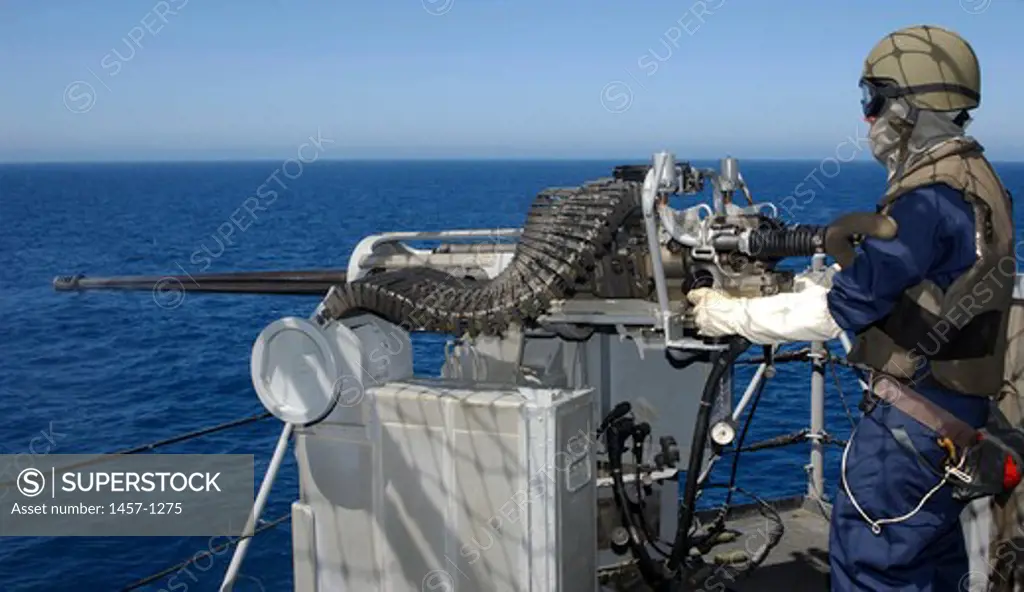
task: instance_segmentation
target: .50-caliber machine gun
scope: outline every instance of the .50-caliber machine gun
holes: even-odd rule
[[[286,318],[272,324],[257,338],[252,357],[252,380],[263,404],[286,423],[283,439],[295,433],[301,495],[292,513],[296,589],[415,590],[446,561],[454,563],[461,589],[583,591],[624,586],[621,573],[638,572],[648,587],[665,590],[697,588],[712,574],[704,556],[726,536],[725,513],[695,528],[694,507],[715,458],[736,438],[732,425],[756,390],[753,382],[737,406],[731,399],[732,365],[749,344],[741,339],[704,339],[697,335],[687,314],[686,293],[697,287],[716,287],[738,296],[770,295],[794,290],[794,273],[776,268],[782,258],[833,255],[842,265],[851,261],[856,240],[863,235],[892,238],[896,224],[875,214],[853,214],[824,227],[783,223],[774,205],[755,202],[734,158],[722,159],[720,170],[698,169],[660,152],[649,165],[618,166],[610,177],[575,187],[543,190],[533,202],[522,229],[388,233],[364,238],[343,271],[265,272],[136,278],[58,277],[53,284],[57,290],[175,288],[187,291],[324,295],[310,319]],[[413,378],[409,332],[451,333],[440,379]],[[713,199],[680,210],[669,205],[672,195],[701,195],[710,184]],[[753,570],[782,534],[774,531],[761,550],[745,561]],[[441,240],[433,250],[412,248],[407,241]],[[522,512],[515,522],[503,510],[511,499]],[[274,471],[265,478],[259,499],[265,499]],[[542,492],[532,485],[537,474],[547,476]],[[765,348],[767,364],[775,349]]]

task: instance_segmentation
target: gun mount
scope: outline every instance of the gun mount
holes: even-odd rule
[[[824,247],[825,227],[788,227],[778,222],[772,205],[755,205],[732,159],[725,159],[722,170],[733,177],[707,170],[697,171],[686,165],[665,164],[657,171],[648,166],[646,182],[634,181],[641,167],[617,168],[616,177],[591,182],[577,188],[546,189],[533,202],[517,244],[501,250],[490,244],[461,250],[468,258],[451,265],[428,264],[455,252],[450,246],[430,254],[428,263],[411,266],[400,260],[389,266],[387,256],[377,256],[373,271],[359,273],[357,280],[331,290],[317,314],[322,321],[340,318],[363,310],[415,330],[477,335],[499,335],[510,326],[543,322],[545,313],[566,314],[566,300],[574,315],[601,310],[601,300],[632,300],[658,303],[649,313],[661,319],[657,328],[670,331],[672,320],[681,320],[687,291],[697,286],[720,287],[740,296],[769,295],[792,288],[792,273],[774,270],[776,262],[786,256],[810,256]],[[668,205],[669,194],[700,191],[707,180],[714,187],[714,209],[703,203],[678,212]],[[472,264],[473,255],[503,254],[505,261],[500,270],[486,264]],[[743,209],[732,204],[732,194],[742,189],[750,204]]]
[[[546,189],[537,196],[519,229],[387,233],[364,238],[343,271],[265,272],[134,278],[61,277],[53,282],[57,290],[115,289],[159,290],[171,283],[183,291],[324,295],[309,319],[286,318],[269,325],[257,338],[251,361],[252,382],[263,404],[286,424],[256,502],[253,521],[261,512],[288,442],[294,435],[301,496],[291,507],[296,590],[418,590],[449,562],[459,589],[571,592],[630,588],[639,574],[646,585],[659,590],[698,589],[717,573],[705,556],[729,539],[725,524],[728,508],[697,524],[694,507],[716,460],[728,450],[741,450],[745,429],[736,442],[734,425],[772,373],[773,347],[738,402],[732,398],[732,367],[745,341],[701,339],[688,319],[686,293],[697,287],[717,287],[739,296],[769,295],[794,289],[794,273],[776,268],[785,257],[813,256],[819,274],[825,254],[845,252],[857,235],[894,233],[892,225],[869,217],[827,226],[784,225],[770,203],[756,203],[733,158],[723,159],[719,170],[698,169],[659,152],[651,164],[616,167],[611,176],[571,188]],[[413,378],[410,332],[451,333],[440,378]],[[758,551],[744,555],[744,571],[755,569],[781,537],[781,523],[766,504],[754,504],[774,525]],[[250,539],[239,544],[221,590],[230,590]],[[676,209],[670,198],[690,199],[711,186],[711,201]],[[412,247],[414,240],[442,243],[430,249]]]

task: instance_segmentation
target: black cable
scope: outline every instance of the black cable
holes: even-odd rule
[[[781,539],[784,533],[785,528],[784,523],[778,511],[762,498],[742,488],[731,485],[729,487],[746,496],[755,501],[759,508],[759,512],[766,518],[775,523],[776,528],[767,534],[767,540],[765,545],[751,558],[749,567],[740,573],[745,574],[750,572],[764,561],[771,549],[775,547]],[[710,484],[705,486],[707,488],[723,488],[723,485],[718,485]]]
[[[622,401],[615,406],[602,421],[598,428],[596,435],[599,439],[603,435],[606,429],[613,423],[629,414],[631,410],[631,404],[627,401]]]
[[[847,401],[839,379],[838,372],[836,368],[836,361],[835,356],[829,356],[829,365],[833,376],[834,382],[838,392],[846,414],[852,428],[856,427],[851,410]]]
[[[729,340],[727,350],[714,352],[711,372],[706,382],[695,425],[686,477],[683,503],[679,512],[676,536],[668,566],[670,572],[681,575],[685,580],[686,568],[684,561],[688,558],[690,547],[690,530],[694,517],[694,508],[698,487],[698,480],[703,464],[704,449],[707,442],[712,406],[720,390],[723,378],[732,364],[750,345],[748,341],[738,336]]]
[[[799,443],[805,442],[810,431],[807,427],[794,432],[760,441],[742,448],[742,452],[752,452],[769,449],[772,449]]]
[[[756,388],[751,406],[738,439],[735,444],[732,464],[729,481],[727,487],[728,491],[726,499],[722,505],[721,509],[709,526],[707,532],[701,536],[701,542],[697,543],[698,547],[705,544],[724,530],[726,518],[730,508],[737,478],[739,462],[741,453],[749,450],[742,447],[746,438],[755,413],[768,379],[767,375],[760,380]],[[766,345],[763,349],[763,360],[771,366],[774,362],[775,349]]]
[[[662,548],[660,539],[654,535],[645,515],[646,506],[644,499],[643,486],[641,477],[644,443],[650,435],[650,426],[646,422],[637,426],[634,432],[634,460],[636,468],[635,479],[637,500],[635,504],[629,499],[631,506],[635,506],[635,513],[638,519],[642,532],[652,547],[662,558],[667,559],[671,553],[671,547],[667,550]]]
[[[743,443],[747,435],[766,384],[768,379],[765,375],[759,382],[754,394],[754,397],[739,438],[736,443],[736,448],[733,457],[729,483],[730,485],[724,505],[728,507],[731,502],[738,471],[739,462]],[[770,360],[770,347],[765,347],[765,358]]]
[[[122,589],[121,592],[129,592],[153,582],[159,580],[204,558],[214,554],[219,555],[220,552],[238,544],[242,540],[253,537],[258,534],[275,527],[286,520],[290,518],[291,514],[289,513],[266,523],[253,531],[252,535],[242,535],[235,539],[211,549],[207,552],[198,553],[191,558],[157,573],[137,581]]]
[[[700,545],[713,539],[724,527],[725,519],[731,508],[734,493],[738,492],[755,500],[765,516],[773,518],[778,527],[770,533],[768,544],[751,559],[751,565],[744,573],[750,571],[764,560],[769,550],[778,544],[784,527],[777,512],[762,499],[736,485],[741,452],[792,444],[806,439],[807,430],[776,438],[747,447],[743,446],[752,424],[752,420],[763,394],[768,379],[762,380],[756,388],[753,401],[733,451],[734,455],[728,484],[708,484],[703,487],[727,488],[727,494],[721,512],[710,528],[710,532],[700,534],[699,541],[690,535],[694,518],[696,493],[701,487],[697,482],[703,461],[703,455],[710,425],[710,412],[726,372],[749,346],[749,342],[741,338],[733,338],[725,350],[712,353],[712,369],[706,383],[695,425],[683,501],[680,505],[676,538],[667,562],[670,577],[666,578],[654,568],[645,548],[636,541],[634,531],[630,531],[630,544],[639,548],[639,552],[634,548],[641,571],[649,585],[660,591],[673,590],[678,580],[686,578],[689,565],[685,563],[694,544]],[[633,503],[627,494],[621,475],[621,456],[625,450],[610,445],[610,452],[615,451],[617,470],[613,467],[613,489],[625,525],[631,529],[635,528],[625,504],[629,504],[639,516],[644,534],[658,553],[664,553],[657,545],[646,522],[640,476],[643,442],[634,445],[634,454],[637,465],[637,502]],[[793,361],[809,358],[807,349],[779,354],[766,346],[763,356],[756,361],[772,364],[781,358]],[[621,417],[627,413],[627,409],[616,408],[611,415]],[[848,417],[852,418],[840,387],[840,391]],[[838,378],[833,361],[832,369],[838,385]],[[612,421],[610,416],[602,424],[602,428]]]
[[[172,437],[167,439],[111,453],[99,453],[97,458],[92,459],[60,468],[62,472],[111,460],[109,456],[134,454],[153,450],[157,448],[211,434],[216,432],[266,419],[272,416],[268,411],[259,414],[247,417]],[[17,484],[13,481],[0,483],[0,488],[10,487]]]
[[[127,454],[133,454],[150,450],[171,444],[206,435],[234,427],[269,418],[273,415],[267,411],[262,413],[191,432],[149,444],[139,446],[110,454],[120,455]]]
[[[827,433],[824,433],[822,439],[823,443],[830,444],[845,448],[848,442],[848,441],[836,438]]]
[[[634,426],[631,418],[621,417],[613,421],[602,422],[606,427],[605,435],[609,466],[613,484],[612,489],[614,501],[620,512],[620,518],[627,531],[627,537],[629,548],[638,561],[637,565],[645,581],[652,585],[659,585],[665,581],[665,577],[657,563],[651,558],[639,536],[628,506],[629,501],[622,475],[622,457],[624,453],[623,447]]]
[[[642,510],[644,506],[643,501],[643,495],[641,479],[642,471],[642,464],[644,444],[644,440],[638,438],[639,434],[634,432],[634,443],[633,452],[635,468],[635,485],[637,497],[637,506]]]
[[[733,338],[725,352],[715,352],[712,356],[713,367],[705,385],[692,442],[683,502],[680,507],[676,537],[667,565],[671,577],[656,587],[659,592],[673,590],[677,581],[686,578],[688,566],[685,562],[695,542],[689,532],[693,525],[695,497],[701,486],[696,482],[703,462],[703,453],[710,426],[710,411],[726,371],[751,344],[742,338]],[[738,492],[755,500],[766,517],[771,517],[777,526],[769,535],[769,542],[751,558],[750,565],[743,573],[748,573],[763,562],[769,550],[778,544],[784,531],[784,526],[777,511],[760,498],[736,485],[741,452],[792,444],[806,439],[807,429],[744,448],[744,443],[767,381],[762,379],[754,394],[754,398],[734,450],[734,456],[728,484],[707,484],[702,487],[727,488],[727,494],[721,512],[712,525],[709,532],[699,537],[708,541],[724,528],[725,518],[730,510],[734,492]],[[766,346],[763,357],[748,362],[752,363],[807,360],[810,352],[806,349],[778,354]],[[833,375],[849,421],[854,422],[835,368],[836,356],[829,356]],[[638,475],[637,493],[642,510],[642,499]],[[826,443],[842,442],[825,434]]]

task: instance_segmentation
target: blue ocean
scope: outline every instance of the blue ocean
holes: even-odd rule
[[[247,270],[346,268],[350,250],[365,235],[384,231],[519,226],[535,194],[545,187],[573,185],[609,174],[617,162],[573,161],[316,162],[282,175],[280,162],[0,165],[0,454],[109,453],[262,412],[248,376],[252,341],[266,325],[283,316],[308,316],[317,302],[316,297],[188,294],[183,300],[163,300],[149,292],[56,293],[50,285],[55,275],[195,274]],[[209,538],[7,538],[0,540],[0,590],[9,591],[116,590],[195,555],[207,553],[196,564],[140,589],[185,592],[216,590],[230,560],[230,550],[209,554]],[[826,161],[740,161],[741,169],[757,200],[784,202],[793,222],[824,223],[849,210],[871,210],[884,185],[884,171],[873,162]],[[793,432],[808,424],[810,367],[790,363],[770,383],[754,419],[750,441]],[[764,496],[798,495],[806,489],[807,444],[747,454],[740,469],[740,485]],[[286,522],[254,539],[236,590],[291,590],[290,528]],[[273,418],[160,449],[163,453],[244,453],[255,455],[258,485],[282,426]],[[298,490],[295,463],[289,454],[263,517],[268,520],[287,514]],[[414,338],[417,373],[438,375],[445,337],[420,334]],[[827,430],[840,439],[851,430],[835,381],[827,377]],[[1024,164],[997,163],[997,170],[1013,193],[1024,195]],[[837,381],[854,411],[859,395],[852,376],[840,370]],[[827,458],[829,491],[837,483],[839,448],[829,448]],[[274,199],[256,193],[275,174]],[[751,372],[738,370],[738,385]]]

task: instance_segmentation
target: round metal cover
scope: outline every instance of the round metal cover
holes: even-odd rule
[[[295,317],[286,317],[272,323],[261,332],[254,344],[251,361],[251,375],[253,384],[259,398],[269,412],[283,421],[303,425],[322,420],[333,408],[336,402],[336,385],[339,365],[335,350],[319,328],[308,320]]]

